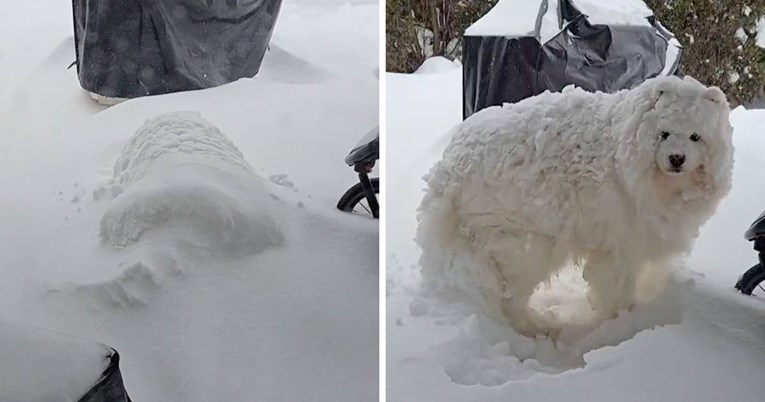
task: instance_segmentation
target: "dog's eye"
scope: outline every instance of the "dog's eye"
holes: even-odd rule
[[[694,142],[698,142],[700,140],[700,136],[696,133],[694,133],[690,136],[690,140]]]
[[[670,135],[670,133],[666,132],[662,132],[661,134],[661,138],[662,140],[666,140]]]

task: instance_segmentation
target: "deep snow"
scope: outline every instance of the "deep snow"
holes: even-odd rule
[[[95,104],[78,85],[74,69],[65,70],[74,57],[71,27],[71,3],[46,1],[0,5],[4,92],[0,96],[0,178],[6,190],[0,198],[0,316],[98,341],[119,350],[124,383],[134,401],[284,400],[353,401],[378,399],[378,222],[336,211],[335,202],[358,178],[342,159],[368,130],[378,124],[378,3],[369,1],[285,1],[259,76],[213,89],[131,100],[107,109]],[[178,115],[167,124],[144,123],[161,113],[191,111],[200,115]],[[134,136],[142,126],[157,137]],[[20,386],[0,377],[0,387]]]
[[[423,195],[423,176],[439,158],[448,142],[447,131],[461,120],[461,69],[447,72],[416,75],[387,74],[387,158],[398,162],[387,166],[387,357],[387,394],[390,401],[551,401],[675,400],[692,401],[760,401],[765,393],[765,337],[765,305],[762,300],[736,294],[732,287],[739,275],[757,261],[742,233],[763,209],[760,181],[765,143],[758,130],[765,121],[765,112],[737,109],[731,114],[736,150],[733,189],[703,230],[687,263],[679,268],[666,287],[649,288],[656,297],[642,301],[637,308],[595,328],[575,324],[562,333],[557,346],[548,340],[524,338],[456,299],[452,303],[431,299],[420,291],[419,252],[413,239],[416,227],[415,212]],[[567,271],[547,287],[542,287],[532,301],[537,308],[575,322],[584,322],[589,309],[583,294],[586,288],[577,272]]]

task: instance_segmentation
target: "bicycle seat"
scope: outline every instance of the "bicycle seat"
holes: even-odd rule
[[[368,132],[360,141],[357,145],[345,158],[345,163],[350,166],[353,166],[360,163],[372,163],[378,159],[379,159],[379,126],[378,126]]]
[[[757,237],[765,235],[765,212],[763,212],[746,231],[744,235],[747,240],[752,241]]]

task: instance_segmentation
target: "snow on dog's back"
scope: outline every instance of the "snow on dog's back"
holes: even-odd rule
[[[275,217],[278,206],[262,179],[256,174],[233,143],[213,125],[194,112],[175,112],[156,116],[148,120],[127,143],[116,161],[111,182],[114,198],[100,220],[99,235],[102,245],[121,254],[120,273],[108,279],[74,286],[77,292],[90,294],[100,300],[123,307],[147,304],[150,297],[170,279],[186,272],[192,262],[196,264],[201,255],[208,255],[216,261],[247,257],[280,245],[284,238],[281,226]]]
[[[128,142],[115,164],[113,182],[124,186],[123,192],[115,198],[100,222],[100,237],[104,243],[112,246],[125,247],[137,242],[144,236],[162,230],[165,234],[159,240],[176,240],[203,247],[211,251],[238,255],[256,253],[279,244],[283,236],[268,207],[274,203],[261,180],[249,166],[241,153],[226,136],[195,112],[176,112],[157,116],[147,121]]]
[[[162,114],[149,119],[145,123],[128,142],[123,149],[114,166],[114,180],[121,184],[129,184],[141,179],[154,161],[167,154],[179,153],[192,155],[196,158],[212,158],[219,162],[225,162],[247,171],[250,167],[245,161],[243,155],[230,140],[217,128],[204,119],[200,113],[187,111]]]

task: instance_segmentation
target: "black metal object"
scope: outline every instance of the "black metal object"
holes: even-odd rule
[[[108,97],[127,98],[214,87],[257,74],[268,45],[283,0],[246,0],[224,1],[172,0],[72,0],[77,71],[81,86],[89,92]]]
[[[363,189],[364,194],[370,207],[370,211],[375,219],[379,219],[379,204],[375,192],[374,187],[368,175],[371,172],[379,158],[379,132],[377,127],[366,135],[362,141],[366,141],[367,138],[372,138],[367,142],[363,143],[354,148],[345,158],[345,163],[350,166],[354,166],[354,171],[358,172],[359,182]],[[338,209],[343,209],[342,203],[347,199],[348,192],[346,192],[338,205]],[[349,191],[353,191],[353,186]]]
[[[361,168],[365,170],[359,171],[358,167],[354,168],[358,173],[359,181],[363,187],[365,196],[370,207],[370,211],[375,219],[379,219],[379,205],[375,194],[374,189],[370,180],[367,173],[366,168]]]
[[[672,67],[665,68],[665,60],[669,41],[673,36],[659,24],[653,16],[647,19],[651,26],[623,26],[591,24],[586,15],[580,12],[570,0],[546,0],[558,2],[559,34],[542,44],[538,39],[538,33],[523,37],[493,36],[465,36],[463,58],[463,119],[484,108],[505,103],[514,103],[546,91],[559,91],[572,83],[588,91],[615,92],[619,90],[631,88],[646,80],[668,71],[670,75],[679,73],[678,68],[679,54]]]
[[[374,165],[379,158],[379,137],[367,143],[354,148],[345,158],[345,163],[350,166],[361,165]]]
[[[751,295],[756,288],[765,280],[765,267],[762,263],[758,263],[745,272],[736,283],[735,288],[744,294]],[[762,262],[762,255],[760,255],[760,259]]]
[[[765,211],[758,217],[746,231],[744,236],[747,240],[752,241],[754,250],[758,252],[758,257],[759,263],[755,265],[748,270],[740,277],[735,286],[740,291],[745,294],[750,295],[756,287],[765,280]]]
[[[116,350],[100,343],[70,335],[26,325],[27,324],[0,318],[0,337],[3,341],[0,351],[0,372],[10,374],[7,385],[11,389],[0,389],[0,395],[4,395],[3,401],[12,399],[24,401],[37,400],[43,395],[47,395],[49,400],[54,397],[81,402],[131,402],[124,385],[119,365],[120,357]],[[83,370],[76,370],[70,373],[71,367],[88,367],[88,376],[83,375]],[[21,384],[11,383],[19,378],[36,379],[32,382],[26,381]],[[21,346],[23,353],[6,353]],[[76,390],[83,395],[71,395]],[[56,379],[48,378],[52,375],[57,375]]]
[[[765,211],[757,217],[757,218],[752,224],[745,232],[744,237],[749,241],[754,241],[759,237],[765,236]],[[759,250],[756,245],[757,243],[755,242],[755,249],[759,251],[765,251],[765,250]]]

